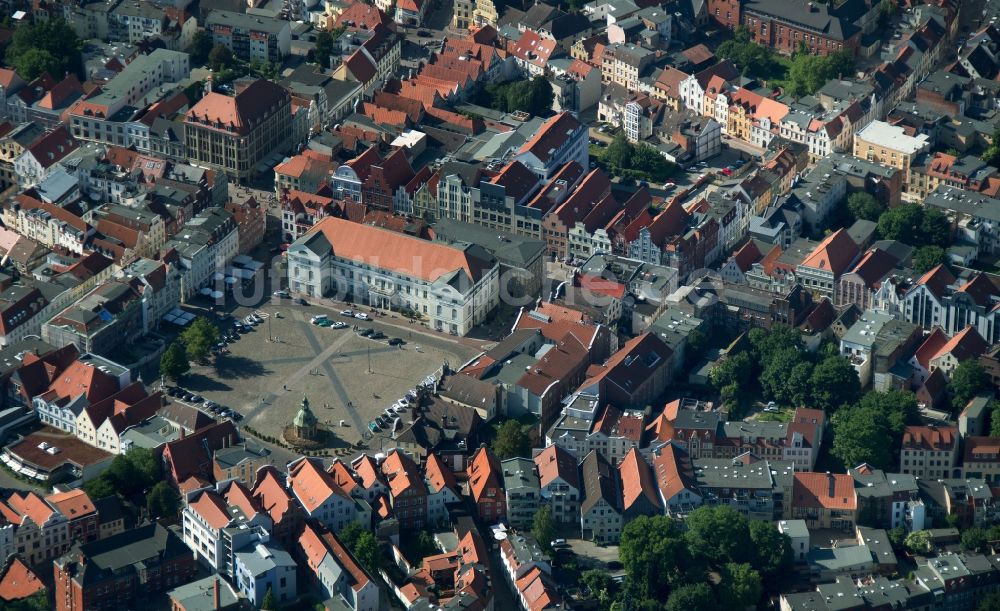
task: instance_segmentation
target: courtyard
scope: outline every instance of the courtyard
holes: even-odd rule
[[[323,444],[329,448],[347,447],[362,442],[372,450],[390,446],[383,439],[391,437],[386,430],[370,435],[368,424],[428,376],[438,371],[446,362],[456,369],[480,351],[471,343],[426,332],[402,319],[361,321],[341,316],[338,308],[315,304],[303,306],[283,300],[279,303],[270,302],[256,309],[238,308],[233,314],[241,319],[254,310],[263,318],[263,322],[228,346],[229,352],[217,356],[213,365],[193,367],[180,383],[184,388],[238,411],[245,416],[240,424],[262,434],[280,438],[306,397],[321,426],[334,434]],[[341,321],[350,325],[343,329],[324,328],[310,323],[311,316],[324,313],[333,321]],[[369,339],[355,333],[354,326],[382,331],[386,337],[380,340]],[[390,346],[387,339],[396,337],[405,341],[402,346]],[[232,321],[219,324],[226,329]]]

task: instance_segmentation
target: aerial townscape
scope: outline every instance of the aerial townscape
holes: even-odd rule
[[[1000,611],[1000,0],[0,0],[0,611]]]

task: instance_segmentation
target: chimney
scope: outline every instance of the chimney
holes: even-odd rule
[[[834,496],[835,488],[835,479],[829,471],[826,473],[828,481],[828,496],[832,498]]]
[[[205,93],[207,94],[212,92],[212,76],[210,75],[206,78],[205,85]]]
[[[220,609],[220,591],[219,580],[217,576],[213,582],[213,609]]]

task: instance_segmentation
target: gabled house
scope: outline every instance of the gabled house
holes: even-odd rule
[[[306,523],[298,536],[295,552],[312,582],[318,585],[326,598],[336,598],[352,611],[379,611],[379,589],[375,581],[334,534],[321,527]]]
[[[359,520],[364,524],[370,523],[370,516],[360,517],[355,500],[336,483],[331,475],[324,470],[321,462],[303,456],[288,465],[288,487],[297,499],[307,515],[333,531],[339,531],[352,522]]]
[[[536,455],[534,459],[538,474],[541,493],[541,502],[549,505],[555,521],[562,524],[575,524],[579,519],[579,510],[582,493],[578,462],[575,456],[556,444],[552,444]]]
[[[485,446],[481,446],[472,457],[467,468],[469,487],[480,520],[485,523],[490,523],[506,519],[507,513],[506,500],[501,467],[499,462],[490,450]]]
[[[617,470],[600,453],[593,451],[581,462],[581,476],[584,492],[580,508],[581,537],[603,544],[616,544],[620,537],[623,526],[622,492]]]

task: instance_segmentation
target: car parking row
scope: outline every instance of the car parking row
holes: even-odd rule
[[[237,422],[243,420],[244,416],[235,410],[221,405],[211,400],[207,400],[200,396],[179,386],[170,386],[165,388],[166,393],[179,401],[217,416],[227,417]]]
[[[379,416],[367,425],[369,429],[373,434],[385,429],[393,432],[400,417],[410,406],[411,402],[416,401],[417,397],[416,389],[407,392],[405,397],[398,400],[389,407]]]
[[[396,337],[388,338],[386,334],[379,330],[371,328],[362,328],[356,330],[359,336],[378,341],[387,339],[387,344],[391,346],[400,346],[406,343],[403,339]],[[329,319],[327,315],[323,314],[314,315],[310,320],[311,324],[322,327],[328,328],[339,329],[345,328],[349,325],[342,321],[334,321]],[[367,321],[371,320],[368,314],[347,309],[340,312],[341,315],[350,318]]]

